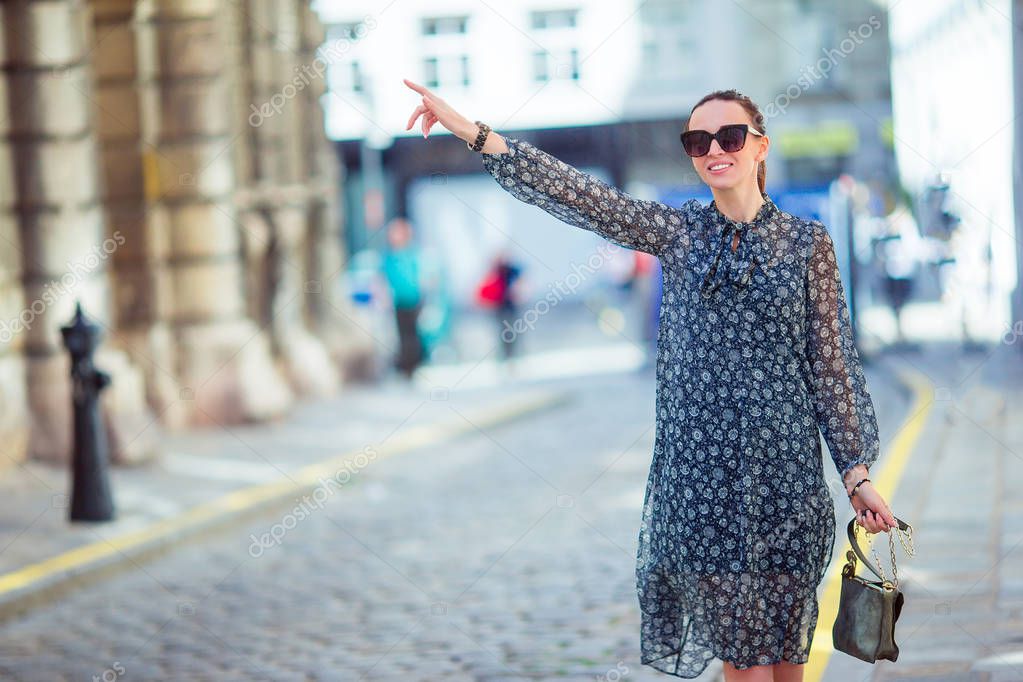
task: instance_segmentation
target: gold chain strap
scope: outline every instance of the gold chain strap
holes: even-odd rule
[[[891,583],[894,587],[898,586],[897,566],[895,553],[893,532],[898,533],[899,541],[908,556],[915,556],[915,547],[913,543],[912,530],[912,526],[907,523],[907,530],[903,531],[897,524],[888,532],[893,579]],[[882,578],[882,582],[888,582],[882,565],[872,543],[871,542],[870,549]],[[858,532],[859,524],[854,524],[854,535]],[[870,531],[864,528],[865,533],[869,539]],[[905,536],[909,542],[907,547]]]

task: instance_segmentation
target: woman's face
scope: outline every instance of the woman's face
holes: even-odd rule
[[[709,152],[705,156],[691,158],[695,169],[702,180],[710,187],[720,189],[732,189],[750,181],[757,187],[756,176],[759,162],[766,158],[769,147],[769,137],[748,133],[743,148],[737,152],[727,153],[722,150],[717,140],[712,140]],[[704,130],[713,133],[725,124],[744,123],[754,126],[747,112],[738,102],[726,100],[711,100],[701,105],[692,113],[687,130]],[[727,164],[722,170],[710,171],[711,167]]]

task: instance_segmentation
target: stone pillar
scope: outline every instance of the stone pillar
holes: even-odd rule
[[[166,273],[162,243],[157,226],[148,216],[145,192],[145,172],[141,150],[142,113],[138,65],[139,43],[135,23],[135,0],[92,0],[93,25],[91,55],[95,77],[95,110],[103,204],[107,222],[107,237],[120,246],[111,256],[113,311],[117,324],[112,344],[122,348],[132,364],[140,368],[141,374],[137,379],[138,404],[126,403],[113,410],[119,425],[111,440],[113,461],[136,461],[154,452],[159,430],[146,404],[171,424],[181,412],[177,385],[173,374],[174,358],[170,330],[163,317],[166,307]],[[112,391],[120,390],[116,382]]]
[[[27,391],[30,413],[30,454],[40,459],[63,462],[70,458],[72,433],[69,367],[59,328],[70,320],[76,300],[80,299],[89,316],[104,327],[107,338],[96,356],[97,364],[113,376],[112,388],[104,395],[104,408],[113,448],[113,461],[150,457],[153,440],[139,433],[149,421],[140,374],[118,347],[108,270],[111,257],[127,243],[125,234],[108,235],[101,197],[94,110],[94,75],[91,68],[92,32],[90,8],[80,0],[19,0],[5,4],[11,140],[15,163],[17,210],[22,249],[23,313]]]
[[[110,249],[104,243],[104,219],[99,197],[95,136],[90,102],[91,80],[86,55],[88,20],[86,8],[80,0],[21,0],[5,3],[11,143],[16,171],[17,213],[22,244],[25,321],[24,337],[31,425],[30,454],[46,460],[66,460],[71,449],[70,387],[67,364],[58,329],[71,317],[75,298],[80,297],[88,314],[106,324],[110,323],[109,290],[106,269]]]
[[[307,209],[308,232],[305,257],[309,282],[305,294],[305,314],[311,327],[327,346],[345,382],[370,378],[375,375],[378,351],[374,340],[367,330],[371,327],[371,320],[359,320],[359,314],[351,304],[343,276],[348,258],[344,250],[341,198],[344,175],[332,141],[327,138],[324,125],[324,111],[321,100],[326,91],[326,67],[328,62],[339,57],[337,46],[324,45],[325,33],[323,25],[308,3],[300,2],[301,40],[300,60],[309,76],[309,83],[301,92],[301,142],[296,147],[302,150],[306,187],[310,188]]]
[[[0,443],[0,475],[8,468],[25,459],[28,437],[28,413],[26,400],[25,367],[23,355],[24,337],[20,329],[24,299],[21,281],[21,242],[14,210],[15,186],[11,151],[8,139],[9,129],[7,86],[4,37],[7,21],[4,5],[0,4],[0,406]]]
[[[275,353],[282,359],[293,388],[302,395],[324,396],[335,392],[339,381],[337,370],[322,342],[307,329],[304,302],[307,288],[315,290],[316,284],[310,283],[304,258],[309,238],[307,176],[303,154],[302,90],[305,86],[303,66],[299,61],[301,44],[300,2],[296,0],[250,0],[247,31],[251,59],[247,74],[248,113],[244,122],[256,162],[252,165],[246,204],[250,232],[262,239],[252,239],[249,255],[253,276],[250,281],[255,286],[258,318],[271,332]]]
[[[143,42],[152,52],[143,51],[143,60],[152,64],[154,85],[158,93],[151,130],[144,127],[144,143],[154,149],[151,159],[155,219],[167,227],[168,319],[176,343],[178,372],[182,399],[188,403],[192,423],[222,423],[265,419],[284,413],[293,401],[293,394],[273,363],[268,336],[247,317],[241,254],[243,224],[239,222],[235,202],[237,183],[233,145],[240,144],[235,121],[247,115],[231,107],[233,79],[239,76],[230,59],[237,41],[231,14],[235,3],[224,0],[196,0],[186,3],[169,0],[145,2],[140,26]]]

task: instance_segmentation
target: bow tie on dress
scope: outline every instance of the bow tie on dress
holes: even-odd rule
[[[770,248],[762,236],[768,218],[772,216],[775,210],[775,204],[763,193],[764,202],[754,219],[748,222],[737,222],[727,217],[718,210],[715,201],[708,208],[710,219],[713,223],[713,239],[715,254],[705,270],[701,290],[703,297],[709,297],[727,280],[737,289],[745,288],[749,282],[756,266],[767,262],[771,256]],[[740,233],[739,242],[736,252],[731,251],[735,232]]]

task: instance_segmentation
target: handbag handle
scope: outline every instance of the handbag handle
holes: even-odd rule
[[[866,557],[860,548],[856,537],[855,530],[856,519],[854,518],[849,521],[847,528],[847,533],[850,544],[861,562],[877,576],[879,580],[886,580],[878,568]],[[911,531],[911,526],[896,516],[898,530]]]

